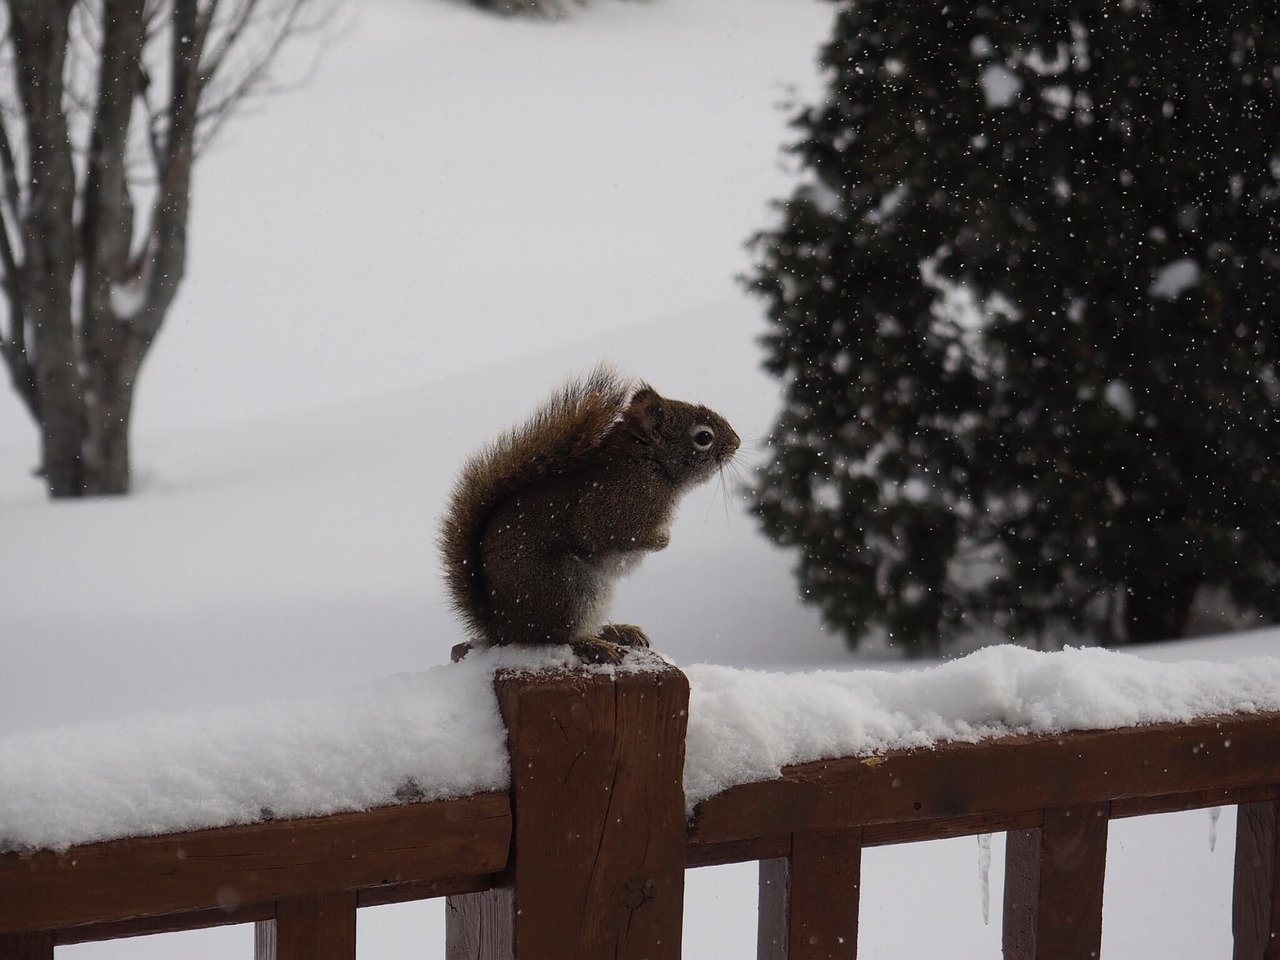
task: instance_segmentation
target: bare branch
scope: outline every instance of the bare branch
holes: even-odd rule
[[[128,377],[135,375],[161,326],[185,272],[188,210],[199,89],[198,78],[200,26],[197,0],[172,0],[169,72],[169,95],[163,139],[153,116],[152,134],[156,141],[158,181],[150,228],[136,268],[145,292],[140,309],[132,319],[129,352],[123,363]]]
[[[18,93],[25,117],[29,188],[22,211],[24,256],[21,288],[25,318],[31,321],[35,349],[34,380],[40,396],[35,408],[43,428],[44,458],[50,493],[55,497],[79,495],[83,489],[84,391],[72,313],[78,242],[74,224],[76,173],[62,97],[72,0],[11,0],[8,5]],[[6,358],[14,371],[13,351],[6,350]]]
[[[17,205],[6,202],[0,206],[0,262],[5,272],[0,284],[5,295],[9,324],[8,337],[0,326],[0,352],[5,362],[15,389],[37,423],[41,422],[39,396],[36,380],[35,367],[29,354],[26,335],[26,314],[22,283],[21,268],[10,237],[20,237],[20,225],[15,223]],[[3,177],[7,190],[12,190],[11,196],[16,196],[17,186],[8,134],[0,120],[0,162],[3,166]]]
[[[0,183],[3,194],[3,226],[4,262],[7,278],[17,276],[17,261],[22,251],[11,246],[14,240],[21,244],[21,226],[19,221],[22,199],[17,170],[6,119],[0,115]]]
[[[35,367],[28,357],[24,347],[14,341],[0,339],[0,354],[3,358],[15,390],[37,424],[43,424],[42,406],[37,383]]]
[[[63,95],[64,103],[68,106],[69,134],[80,134],[93,110],[95,92],[95,74],[97,67],[97,53],[102,48],[104,27],[98,5],[81,1],[75,4],[69,23],[70,39],[68,43]]]
[[[169,114],[170,124],[167,161],[171,162],[183,136],[193,124],[199,91],[198,82],[198,63],[200,55],[200,25],[196,0],[173,0],[171,49]]]
[[[17,169],[8,128],[10,120],[7,110],[0,110],[0,264],[4,272],[0,285],[5,295],[9,333],[0,324],[0,352],[16,391],[36,422],[41,423],[39,398],[34,365],[28,351],[25,306],[22,285],[20,245],[22,232],[20,217],[22,200]],[[0,42],[11,56],[6,20],[5,31]]]
[[[233,48],[232,43],[220,44],[217,62],[206,65],[201,77],[202,85],[206,88],[200,111],[200,147],[212,140],[235,106],[261,87],[279,51],[290,38],[296,36],[302,28],[302,15],[305,9],[320,6],[313,0],[289,0],[279,8],[265,43],[256,50],[243,52],[248,64],[240,75],[215,97],[210,91],[220,77],[218,71],[222,68]],[[240,13],[257,5],[257,0],[242,7]],[[314,26],[324,23],[327,17],[322,13]],[[246,35],[242,28],[233,41]]]
[[[257,0],[244,0],[231,11],[214,0],[201,9],[194,0],[172,0],[169,102],[160,114],[153,110],[150,128],[158,163],[159,188],[141,269],[147,288],[144,308],[135,321],[144,350],[156,333],[184,271],[186,243],[186,213],[189,201],[190,169],[198,146],[208,141],[232,108],[263,80],[274,57],[299,25],[303,8],[316,0],[286,0],[269,8]],[[214,103],[201,102],[233,62],[243,70]],[[253,50],[245,47],[264,20],[271,26],[266,39]],[[202,44],[210,44],[212,63],[203,55]]]
[[[252,21],[253,14],[257,6],[257,0],[245,0],[236,7],[231,20],[223,29],[214,45],[202,59],[202,66],[200,80],[202,87],[206,86],[215,74],[219,72],[229,51],[237,44]],[[213,18],[218,5],[211,2],[207,17],[207,25],[211,28]]]
[[[111,302],[111,287],[121,279],[130,251],[133,223],[133,210],[127,183],[126,154],[144,33],[143,0],[103,0],[104,21],[95,104],[82,195],[82,245],[84,253],[83,309],[81,313],[87,350],[107,351],[120,348],[113,342],[116,319]]]

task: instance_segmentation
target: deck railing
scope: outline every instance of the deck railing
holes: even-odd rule
[[[1099,957],[1107,831],[1111,819],[1230,804],[1239,805],[1233,904],[1234,960],[1280,960],[1280,841],[1280,713],[1241,715],[1162,725],[1051,736],[1020,736],[870,757],[827,760],[788,768],[780,779],[738,786],[706,801],[688,819],[681,785],[689,683],[675,668],[654,672],[597,675],[507,676],[495,681],[511,749],[511,792],[329,816],[85,845],[64,852],[0,855],[0,960],[51,960],[55,945],[255,921],[256,960],[348,960],[355,956],[355,919],[360,906],[446,896],[448,960],[680,957],[685,868],[742,861],[760,861],[759,958],[855,958],[862,847],[994,832],[1008,832],[1003,926],[1005,956],[1013,960]]]

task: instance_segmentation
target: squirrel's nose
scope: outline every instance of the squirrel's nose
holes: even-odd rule
[[[730,457],[736,452],[740,445],[740,438],[732,428],[728,426],[729,435],[728,439],[729,443],[725,454],[726,458]]]

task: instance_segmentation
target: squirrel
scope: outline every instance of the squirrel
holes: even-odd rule
[[[467,626],[472,643],[455,646],[453,660],[461,659],[472,646],[569,644],[582,661],[618,663],[629,648],[650,646],[644,631],[633,625],[605,623],[616,580],[635,569],[645,553],[666,548],[677,503],[687,491],[713,476],[735,453],[741,441],[725,419],[704,406],[663,398],[650,385],[626,380],[605,364],[553,394],[525,423],[506,432],[466,461],[450,496],[438,537],[451,604]]]

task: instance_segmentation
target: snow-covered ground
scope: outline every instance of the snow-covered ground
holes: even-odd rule
[[[119,502],[48,505],[29,475],[36,437],[14,399],[0,399],[0,727],[6,758],[31,757],[21,744],[79,742],[160,775],[144,756],[195,723],[241,732],[310,710],[317,724],[340,702],[374,724],[433,723],[410,694],[430,684],[458,636],[436,575],[433,530],[450,479],[465,452],[524,414],[565,375],[607,357],[671,395],[715,406],[739,429],[748,465],[772,417],[777,391],[758,369],[759,308],[732,281],[747,265],[742,243],[790,183],[777,149],[788,136],[778,101],[816,92],[813,59],[831,18],[830,6],[813,0],[599,0],[560,23],[492,19],[445,0],[362,0],[342,6],[312,78],[236,119],[197,170],[190,276],[140,383],[135,442],[139,494]],[[731,487],[708,486],[686,500],[669,549],[651,558],[618,595],[617,619],[644,624],[659,647],[712,690],[728,688],[719,666],[805,670],[860,665],[795,597],[788,556],[761,540]],[[1233,811],[1123,821],[1112,825],[1104,934],[1107,955],[1199,958],[1227,955]],[[1002,839],[991,845],[989,922],[983,922],[982,847],[971,838],[866,852],[861,955],[998,957]],[[754,867],[700,869],[689,874],[686,956],[749,955],[754,948]],[[1152,660],[1223,660],[1225,665],[1143,674],[1233,696],[1275,675],[1232,662],[1278,651],[1274,632],[1144,650]],[[443,953],[439,902],[361,911],[362,955],[389,960]],[[251,930],[232,929],[59,950],[64,959],[251,956]],[[921,680],[883,673],[825,681],[845,690],[956,682],[989,652]],[[1115,663],[1133,662],[1088,650],[1078,654],[1080,706]],[[996,675],[1030,677],[1040,659],[1014,651]],[[381,755],[366,771],[372,781],[403,758]],[[306,745],[277,740],[280,763]],[[299,76],[311,58],[300,49],[287,66]],[[243,756],[229,747],[207,769]]]

